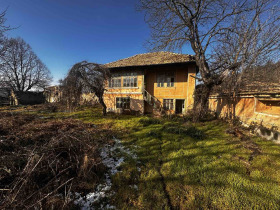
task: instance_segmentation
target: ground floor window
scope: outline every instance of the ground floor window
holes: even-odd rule
[[[130,109],[130,97],[117,97],[116,100],[116,108],[129,109]]]
[[[164,109],[173,110],[173,99],[163,99],[163,107]]]

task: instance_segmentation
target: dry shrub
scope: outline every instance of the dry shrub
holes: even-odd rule
[[[104,175],[105,168],[101,162],[99,151],[100,147],[112,137],[109,130],[98,128],[91,124],[84,124],[79,121],[73,120],[66,120],[62,121],[56,120],[43,120],[31,115],[27,115],[0,113],[0,208],[5,209],[42,208],[46,209],[53,208],[68,208],[72,205],[68,198],[70,190],[72,192],[78,191],[86,193],[93,189]]]

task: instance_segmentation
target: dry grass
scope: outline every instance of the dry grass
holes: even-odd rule
[[[85,124],[77,120],[69,119],[63,120],[51,120],[41,119],[33,115],[25,115],[14,113],[0,113],[0,198],[0,208],[10,209],[13,208],[19,209],[36,207],[53,208],[65,208],[72,205],[69,201],[70,192],[82,192],[86,193],[90,191],[98,184],[104,173],[105,169],[102,163],[99,154],[99,148],[111,138],[111,131],[101,128],[97,128],[92,124]]]

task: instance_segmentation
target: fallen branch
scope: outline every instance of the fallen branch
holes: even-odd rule
[[[45,199],[52,194],[65,185],[69,182],[73,180],[75,178],[72,178],[68,180],[62,184],[57,188],[53,191],[49,193],[45,196],[39,200],[35,203],[30,206],[27,207],[27,209],[29,209],[33,207],[37,204],[44,200]]]

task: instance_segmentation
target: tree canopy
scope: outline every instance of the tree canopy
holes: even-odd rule
[[[151,29],[151,38],[149,43],[152,50],[159,50],[163,49],[174,50],[181,50],[189,45],[194,53],[195,59],[201,75],[200,79],[203,83],[206,89],[205,94],[202,98],[202,108],[207,110],[207,104],[209,95],[214,86],[222,83],[228,75],[236,74],[257,65],[264,64],[271,59],[275,61],[279,60],[280,38],[280,12],[278,0],[234,0],[230,1],[226,0],[140,0],[139,8],[146,13],[146,20]]]
[[[4,46],[5,50],[3,54],[0,58],[1,63],[0,72],[0,77],[4,85],[9,87],[16,91],[24,92],[33,89],[41,89],[49,85],[51,81],[51,75],[49,70],[46,66],[37,56],[33,51],[29,44],[26,43],[23,39],[19,38],[11,38],[5,40]]]
[[[79,104],[81,95],[83,93],[94,93],[97,98],[99,102],[103,107],[103,114],[106,115],[106,110],[107,108],[104,102],[103,97],[105,90],[106,82],[110,76],[110,73],[108,69],[102,65],[95,63],[90,63],[86,61],[81,61],[83,62],[76,63],[69,71],[65,79],[61,81],[62,90],[63,92],[63,96],[67,101],[69,107],[71,107]]]

